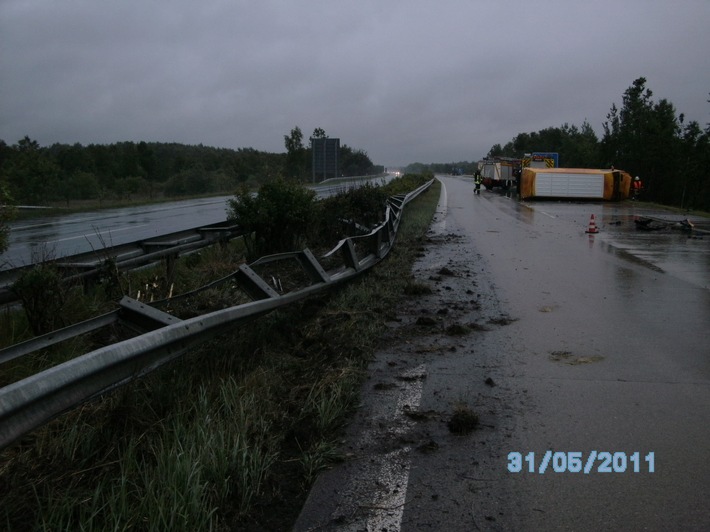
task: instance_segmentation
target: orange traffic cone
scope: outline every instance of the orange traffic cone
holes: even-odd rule
[[[586,232],[588,234],[595,234],[599,232],[597,226],[596,228],[595,218],[594,214],[592,214],[590,220],[588,228]]]

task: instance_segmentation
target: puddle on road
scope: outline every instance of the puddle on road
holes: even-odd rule
[[[637,250],[631,250],[621,247],[617,244],[607,242],[600,244],[602,248],[609,253],[616,255],[625,260],[630,262],[647,268],[658,273],[665,273],[664,269],[655,264],[652,261],[644,259],[641,255],[641,251]]]

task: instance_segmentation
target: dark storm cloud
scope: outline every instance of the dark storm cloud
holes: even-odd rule
[[[690,121],[709,122],[710,62],[708,58],[710,3],[705,0],[542,1],[406,0],[345,2],[339,1],[146,1],[97,2],[93,0],[3,0],[0,9],[0,138],[11,144],[26,134],[45,145],[55,142],[105,143],[126,140],[147,140],[283,151],[283,136],[298,124],[307,136],[317,126],[351,146],[366,150],[376,163],[387,164],[477,159],[496,143],[503,144],[520,132],[588,121],[600,137],[606,113],[638,76],[645,76],[655,99],[668,98]]]

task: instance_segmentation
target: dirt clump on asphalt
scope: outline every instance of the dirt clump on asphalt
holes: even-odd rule
[[[447,424],[449,431],[455,434],[468,434],[478,427],[479,423],[479,416],[468,407],[468,405],[462,404],[457,404],[453,413]]]

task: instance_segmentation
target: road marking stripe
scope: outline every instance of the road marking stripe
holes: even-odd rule
[[[407,446],[386,454],[382,459],[382,464],[377,472],[375,479],[378,490],[373,495],[372,504],[366,506],[367,514],[343,529],[350,531],[362,530],[395,532],[400,530],[405,506],[411,465],[411,447]],[[414,410],[418,409],[421,401],[423,390],[423,378],[426,374],[426,365],[422,364],[402,374],[405,377],[413,380],[406,380],[397,397],[394,410],[389,417],[393,420],[391,431],[395,434],[403,434],[413,426],[414,422],[407,418],[403,413],[405,409]]]
[[[446,221],[448,202],[447,190],[443,181],[440,181],[441,187],[440,197],[434,217],[436,221],[431,224],[431,231],[436,234],[440,234],[444,232],[446,228]]]

